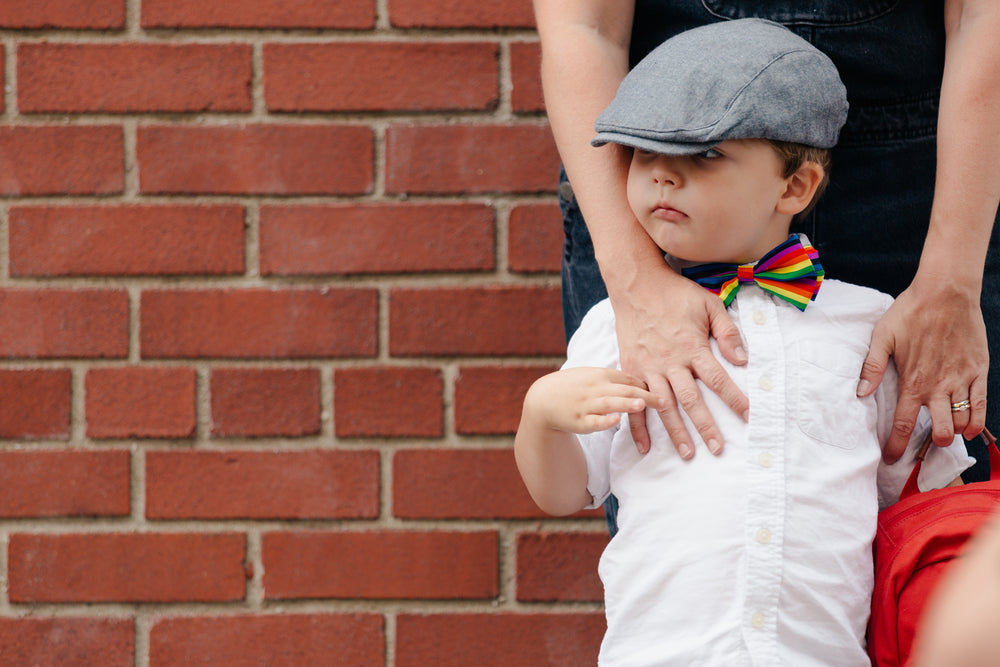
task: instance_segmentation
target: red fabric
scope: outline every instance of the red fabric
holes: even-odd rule
[[[868,652],[875,667],[905,666],[910,658],[913,642],[926,601],[952,560],[962,552],[967,541],[994,512],[1000,502],[1000,454],[995,443],[990,443],[991,481],[918,493],[916,480],[920,467],[919,460],[899,502],[880,513],[874,546],[875,566],[875,585],[868,631]]]

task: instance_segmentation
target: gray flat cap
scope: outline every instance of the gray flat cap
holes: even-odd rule
[[[702,152],[728,139],[760,138],[799,143],[821,148],[833,148],[847,116],[846,90],[832,61],[812,45],[777,23],[756,19],[742,19],[707,25],[681,33],[658,46],[624,78],[613,101],[596,120],[593,146],[616,143],[664,154],[687,155]]]

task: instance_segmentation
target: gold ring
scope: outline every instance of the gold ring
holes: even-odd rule
[[[970,409],[971,405],[970,400],[966,398],[966,400],[951,404],[951,412],[960,412],[965,411]]]

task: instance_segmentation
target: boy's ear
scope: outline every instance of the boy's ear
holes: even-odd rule
[[[804,210],[812,200],[825,175],[823,168],[815,162],[806,161],[790,176],[786,178],[786,187],[779,200],[776,209],[778,213],[794,216]]]

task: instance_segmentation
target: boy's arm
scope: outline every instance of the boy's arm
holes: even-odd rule
[[[594,502],[588,489],[588,467],[584,452],[576,435],[611,429],[619,423],[621,413],[642,413],[647,406],[658,407],[662,402],[645,389],[644,383],[620,371],[609,369],[582,367],[562,370],[544,376],[535,382],[527,393],[520,423],[515,439],[515,459],[526,486],[535,503],[546,513],[560,516],[575,513]]]

